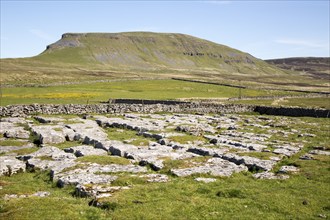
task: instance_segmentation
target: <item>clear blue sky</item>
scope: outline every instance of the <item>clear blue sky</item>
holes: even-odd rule
[[[67,1],[29,1],[1,0],[1,58],[34,56],[42,52],[47,45],[59,40],[62,34],[68,32],[116,32],[139,31],[168,32],[184,33],[209,40],[241,50],[263,59],[287,57],[312,56],[330,56],[329,47],[329,13],[330,9],[329,0],[321,0],[301,1],[297,0],[287,1],[282,0],[272,1],[157,1]]]

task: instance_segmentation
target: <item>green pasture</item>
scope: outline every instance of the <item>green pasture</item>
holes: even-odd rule
[[[13,104],[31,104],[35,103],[44,104],[91,104],[118,98],[147,99],[172,100],[182,98],[224,98],[239,97],[239,89],[233,87],[187,82],[172,80],[132,80],[130,81],[100,82],[94,83],[77,84],[41,87],[17,87],[1,88],[1,105],[3,106]],[[262,96],[281,95],[292,94],[288,92],[269,90],[270,91],[263,90],[241,89],[241,96]]]

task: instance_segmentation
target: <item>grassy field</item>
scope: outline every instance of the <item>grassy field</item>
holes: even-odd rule
[[[57,104],[84,104],[88,103],[92,104],[102,101],[106,101],[110,99],[121,98],[148,99],[153,99],[170,100],[182,98],[223,98],[238,97],[240,89],[231,87],[196,83],[171,80],[132,80],[130,81],[102,82],[79,84],[39,87],[20,87],[2,88],[1,105],[18,104],[46,103]],[[263,90],[241,89],[241,95],[246,96],[264,96],[281,95],[294,94],[296,93],[270,90],[268,91]]]
[[[317,97],[313,98],[286,98],[280,99],[260,100],[240,100],[228,102],[228,103],[245,104],[261,105],[272,106],[285,106],[283,107],[289,106],[311,108],[315,107],[318,108],[330,109],[330,97]]]
[[[57,188],[49,179],[48,172],[22,173],[9,177],[0,177],[0,197],[3,198],[7,194],[29,194],[39,191],[47,191],[51,193],[49,197],[40,198],[34,197],[6,200],[0,199],[0,219],[55,219],[173,219],[284,219],[327,219],[330,215],[330,192],[329,187],[330,177],[329,173],[330,156],[314,156],[315,160],[300,160],[299,157],[315,147],[320,146],[330,149],[329,125],[330,119],[307,118],[284,118],[292,122],[284,130],[296,129],[303,133],[311,133],[317,135],[313,137],[303,137],[299,138],[295,135],[287,137],[280,135],[273,137],[278,140],[304,144],[303,150],[290,158],[286,158],[275,167],[274,172],[282,165],[294,165],[301,170],[296,174],[290,174],[290,178],[286,180],[258,180],[253,178],[250,172],[236,174],[230,177],[216,177],[216,182],[206,184],[193,180],[199,175],[182,178],[171,176],[169,183],[149,183],[133,176],[119,174],[119,178],[112,185],[124,186],[131,185],[131,189],[117,192],[110,198],[103,209],[87,206],[91,198],[75,198],[70,194],[75,190],[71,187]],[[109,161],[99,158],[87,157],[83,160],[105,164],[117,163],[126,164],[126,160],[116,161]],[[166,174],[168,170],[181,164],[168,162],[162,172]],[[284,117],[266,116],[280,123]],[[262,131],[255,127],[245,127],[244,129],[256,129],[252,132],[267,132],[267,129]],[[207,174],[202,177],[209,177]]]

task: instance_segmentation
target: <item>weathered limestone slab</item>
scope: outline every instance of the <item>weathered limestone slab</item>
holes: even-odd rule
[[[108,184],[97,184],[89,185],[91,184],[86,185],[78,184],[75,189],[75,195],[81,197],[92,197],[97,199],[107,197],[111,197],[113,193],[117,191],[130,189],[130,187],[126,186],[111,186]]]
[[[77,157],[88,156],[93,155],[104,156],[108,155],[107,151],[106,151],[102,149],[97,149],[89,145],[80,145],[82,146],[77,146],[64,149],[64,151],[68,153],[72,153]]]
[[[85,144],[90,145],[95,145],[99,142],[108,140],[107,134],[104,131],[96,122],[92,120],[87,119],[85,120],[79,120],[83,123],[67,124],[66,127],[74,131],[75,132],[74,139],[74,140],[81,141]]]
[[[134,130],[138,132],[144,132],[152,130],[156,131],[164,128],[164,122],[159,120],[143,118],[134,117],[118,118],[109,118],[102,116],[96,116],[96,121],[100,126],[105,127],[112,127],[129,129],[130,130]]]
[[[262,170],[267,171],[271,170],[276,163],[276,161],[270,160],[262,160],[257,158],[246,156],[239,156],[235,154],[229,153],[225,154],[220,158],[230,161],[238,165],[243,164],[252,170],[256,169],[257,170]]]
[[[192,147],[187,150],[189,152],[190,152],[203,156],[221,157],[224,153],[228,152],[229,149],[223,148],[215,148],[197,147]]]
[[[57,125],[41,125],[37,126],[31,126],[32,132],[38,136],[39,138],[39,142],[42,144],[55,144],[62,143],[66,141],[65,136],[62,131],[63,126]]]
[[[27,122],[24,118],[2,118],[0,121],[0,133],[4,135],[4,137],[10,138],[27,139],[29,138],[30,134],[30,132],[24,129],[23,125],[28,123]]]
[[[25,139],[29,139],[30,135],[30,132],[26,130],[22,127],[13,127],[9,130],[6,130],[4,133],[4,137],[11,138]]]
[[[136,146],[128,144],[125,144],[119,141],[112,141],[110,142],[109,151],[110,151],[112,155],[116,155],[118,156],[130,158],[129,155],[128,157],[129,152],[133,152],[138,150],[138,148]]]
[[[0,176],[4,175],[9,176],[19,172],[25,172],[26,168],[26,166],[25,162],[19,160],[14,157],[10,156],[0,156]]]
[[[44,157],[48,157],[53,160],[73,160],[77,158],[72,154],[68,153],[67,153],[60,149],[56,147],[50,146],[46,146],[42,147],[37,151],[27,155],[19,156],[18,158],[22,160],[28,160],[32,158]]]
[[[64,175],[60,177],[57,181],[57,186],[59,187],[63,187],[66,185],[75,185],[75,186],[79,184],[81,185],[92,184],[103,184],[110,183],[117,179],[117,176],[107,175],[102,174],[98,175],[93,173],[75,173],[77,174]]]
[[[142,173],[147,172],[147,168],[131,164],[127,165],[112,164],[106,165],[101,165],[94,163],[92,164],[90,164],[85,170],[85,172],[90,173],[116,173],[120,172],[137,173]]]
[[[180,177],[187,176],[198,173],[199,174],[208,174],[208,173],[214,176],[229,176],[237,172],[247,171],[248,170],[246,166],[242,165],[237,165],[233,163],[226,160],[224,160],[220,158],[210,158],[204,166],[193,167],[189,168],[177,169],[172,169],[171,172],[175,175]]]
[[[51,173],[51,177],[56,173],[58,173],[66,169],[73,167],[78,163],[73,160],[64,160],[66,161],[58,160],[44,160],[36,158],[31,158],[33,159],[29,159],[26,164],[27,168],[34,170],[51,170],[52,174]]]
[[[299,152],[300,150],[300,148],[298,147],[296,147],[288,145],[283,145],[279,146],[274,146],[276,149],[272,152],[276,154],[281,154],[289,157]]]

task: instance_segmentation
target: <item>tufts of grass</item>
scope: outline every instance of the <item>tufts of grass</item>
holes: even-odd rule
[[[9,138],[11,139],[4,139],[0,141],[0,146],[23,146],[27,144],[27,142],[25,141],[23,141],[15,139]]]
[[[125,129],[111,128],[105,128],[106,133],[107,132],[109,140],[115,140],[128,142],[130,144],[140,146],[145,146],[149,145],[149,141],[154,140],[152,139],[146,138],[142,136],[137,135],[137,132],[135,131]]]
[[[53,144],[51,145],[60,149],[63,149],[77,146],[82,145],[82,143],[78,141],[64,141],[66,142],[55,144]]]
[[[10,152],[12,153],[16,153],[18,155],[24,155],[32,153],[37,151],[40,149],[37,147],[34,147],[30,148],[24,148],[12,151]]]
[[[168,138],[169,140],[183,144],[192,143],[190,142],[197,141],[201,141],[205,143],[206,142],[208,141],[203,137],[199,136],[190,135],[184,134],[186,135],[172,136]]]
[[[113,182],[112,181],[112,185],[117,186],[128,186],[143,185],[147,183],[147,181],[143,178],[139,177],[135,175],[130,175],[124,174],[126,175],[119,175],[117,179]]]

